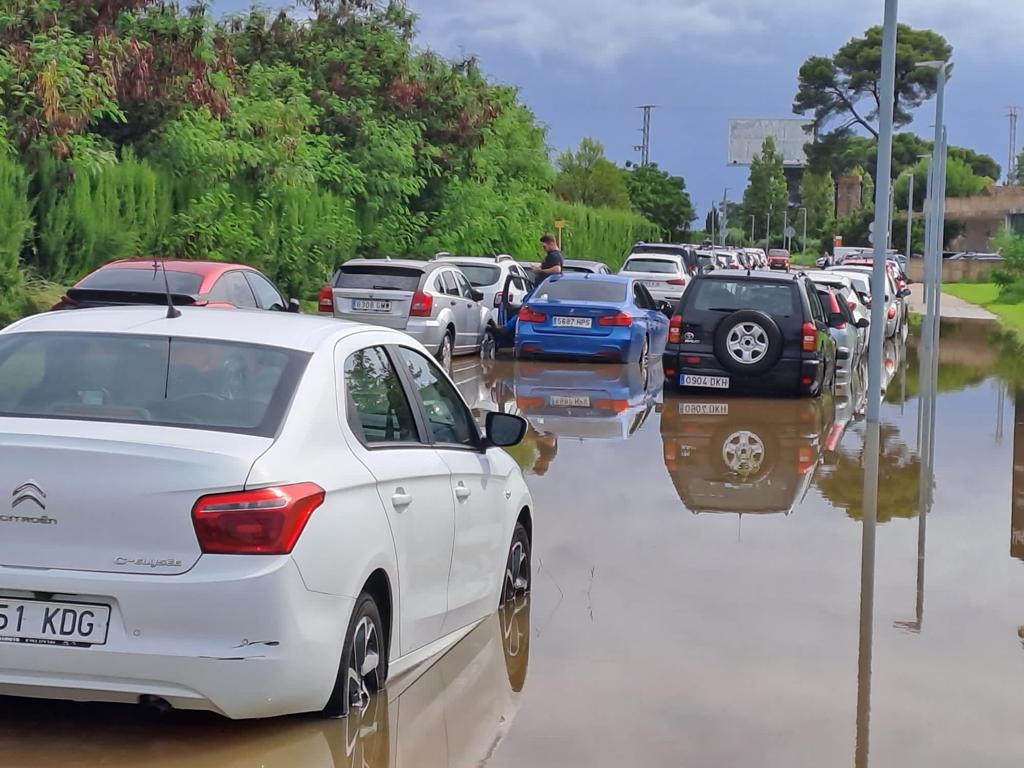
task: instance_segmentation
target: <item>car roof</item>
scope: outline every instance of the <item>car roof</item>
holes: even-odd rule
[[[782,273],[766,270],[751,270],[747,271],[735,270],[728,270],[723,272],[718,271],[697,276],[694,281],[716,280],[743,281],[755,281],[762,282],[769,281],[781,283],[789,283],[796,282],[803,272]]]
[[[465,256],[443,256],[435,259],[434,262],[453,264],[457,265],[461,263],[494,266],[508,265],[514,263],[511,258],[483,257]]]
[[[167,308],[162,306],[124,306],[126,307],[84,309],[42,313],[28,317],[7,327],[0,334],[31,332],[106,333],[149,335],[218,340],[255,344],[312,352],[330,338],[340,338],[366,330],[387,330],[381,328],[326,317],[254,310],[180,307],[181,317],[167,318]]]
[[[634,281],[632,277],[610,274],[578,273],[562,273],[548,278],[548,281],[578,281],[601,282],[616,283],[624,285]]]
[[[170,272],[177,272],[201,275],[205,277],[214,276],[230,270],[236,270],[259,271],[252,267],[242,264],[201,260],[149,258],[133,258],[113,261],[98,268],[94,272],[115,268],[120,269],[154,269],[158,265]]]
[[[643,251],[639,252],[631,251],[627,258],[661,258],[674,259],[683,258],[684,254],[681,252],[665,251],[667,252],[647,251]]]
[[[563,264],[577,266],[596,267],[605,266],[604,262],[593,260],[570,259],[566,259]]]
[[[431,261],[425,261],[413,259],[353,259],[343,263],[342,268],[350,266],[388,266],[429,272],[444,267],[453,267],[453,261],[440,259]]]

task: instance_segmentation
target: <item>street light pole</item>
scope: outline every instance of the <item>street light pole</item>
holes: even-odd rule
[[[756,216],[751,214],[751,239],[750,237],[751,246],[755,246],[755,230]]]
[[[789,246],[787,233],[789,228],[788,219],[788,203],[784,211],[784,224],[782,234],[783,232],[783,247],[789,251]]]
[[[803,207],[798,210],[803,213],[803,222],[802,239],[801,246],[802,252],[806,252],[807,232],[807,211],[806,207]]]
[[[881,235],[887,222],[888,211],[883,207],[888,201],[892,182],[891,176],[895,88],[896,45],[898,14],[898,0],[885,0],[881,70],[878,153],[877,157],[874,232],[874,259],[871,284],[872,297],[869,356],[869,381],[867,407],[867,420],[870,425],[879,423],[882,393],[882,365],[885,323],[886,267],[886,239]]]
[[[912,255],[912,219],[914,200],[915,175],[912,171],[909,178],[907,217],[906,254],[906,269],[910,270],[910,263]]]
[[[725,247],[727,234],[726,233],[728,219],[727,196],[730,188],[725,188],[723,193],[722,206],[722,216],[720,224],[721,242],[722,246]]]
[[[933,366],[937,361],[937,347],[939,323],[939,308],[938,287],[941,282],[942,258],[942,246],[944,226],[945,165],[944,97],[947,63],[943,61],[920,62],[917,66],[931,68],[937,70],[937,80],[933,152],[930,169],[925,247],[926,283],[925,287],[926,303],[926,313],[923,331],[925,349]]]
[[[770,237],[771,217],[772,211],[770,208],[767,217],[765,247],[766,253],[770,248]]]

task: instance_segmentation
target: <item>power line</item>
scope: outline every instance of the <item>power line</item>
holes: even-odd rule
[[[634,146],[634,150],[640,152],[641,156],[641,167],[647,167],[650,163],[651,116],[656,106],[649,104],[638,106],[637,109],[643,110],[642,144]]]

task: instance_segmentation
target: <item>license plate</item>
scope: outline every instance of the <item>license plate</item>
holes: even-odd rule
[[[0,642],[53,645],[78,646],[101,645],[106,643],[110,613],[109,606],[10,599],[0,596]]]
[[[680,403],[678,406],[678,415],[706,415],[711,416],[728,415],[730,406],[726,403]]]
[[[553,321],[553,325],[557,327],[588,328],[592,327],[592,318],[554,316]]]
[[[352,302],[352,307],[354,311],[379,313],[387,313],[392,311],[392,302],[389,300],[372,300],[354,299]]]
[[[549,397],[549,404],[554,407],[590,407],[591,401],[590,396],[566,396],[554,395]]]
[[[705,388],[729,389],[729,377],[723,377],[700,375],[682,374],[680,377],[680,385],[683,386]]]
[[[647,281],[642,281],[643,285],[649,288],[659,288],[664,287],[664,282],[660,281],[655,281],[645,280]]]

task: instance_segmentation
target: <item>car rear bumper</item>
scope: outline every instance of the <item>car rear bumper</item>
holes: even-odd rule
[[[632,328],[616,328],[608,336],[588,336],[581,334],[538,333],[525,328],[521,325],[514,344],[517,357],[581,358],[612,362],[636,362],[640,354],[640,344],[633,341],[634,334]]]
[[[190,572],[177,577],[10,569],[4,571],[3,595],[28,599],[34,594],[48,593],[111,606],[107,643],[84,648],[6,643],[0,656],[0,694],[44,698],[135,703],[143,696],[161,697],[177,708],[211,710],[233,718],[251,718],[320,710],[327,702],[338,670],[343,640],[354,599],[308,591],[291,557],[204,556]]]
[[[663,359],[666,382],[680,391],[701,391],[697,388],[680,387],[681,376],[686,374],[729,378],[729,388],[712,390],[720,393],[765,394],[779,393],[809,395],[816,391],[822,376],[822,361],[816,359],[784,358],[768,371],[752,376],[737,375],[721,367],[714,355],[698,353],[689,353],[682,355],[673,352],[664,354]],[[688,360],[697,360],[696,364]]]
[[[443,326],[439,320],[431,318],[409,318],[406,326],[405,332],[429,350],[435,352],[439,349],[447,326]]]

